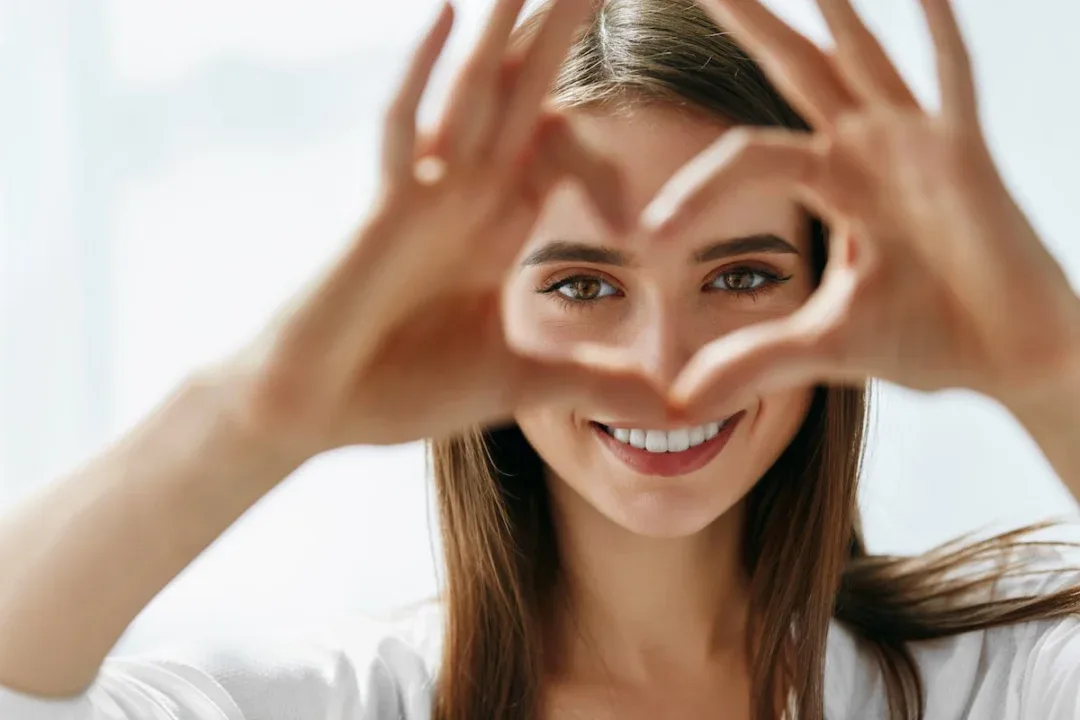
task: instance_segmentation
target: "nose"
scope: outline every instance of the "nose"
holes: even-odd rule
[[[640,361],[643,369],[666,387],[671,384],[701,344],[692,337],[691,326],[685,307],[680,310],[672,303],[657,299],[651,306],[634,336],[633,351]]]

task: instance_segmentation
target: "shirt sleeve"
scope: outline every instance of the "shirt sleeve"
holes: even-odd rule
[[[1017,661],[1025,663],[1020,717],[1040,718],[1046,720],[1080,720],[1080,617],[1075,617],[1031,623],[1023,630],[1018,644],[1031,649],[1017,656]]]
[[[65,699],[48,699],[20,693],[0,686],[0,718],[7,720],[395,720],[413,720],[430,711],[426,693],[430,686],[422,660],[402,639],[391,635],[351,644],[341,638],[283,637],[268,640],[250,639],[216,648],[176,644],[153,655],[107,658],[93,684],[81,695]]]
[[[1080,720],[1080,613],[1056,618],[1023,623],[1014,626],[1013,634],[1014,672],[1019,671],[1021,679],[1018,717],[1046,720]],[[1027,579],[1016,583],[1010,594],[1019,593],[1034,596],[1041,596],[1065,590],[1080,588],[1080,560],[1073,551],[1066,555],[1058,550],[1032,563],[1032,570],[1051,568],[1046,574],[1034,573]]]

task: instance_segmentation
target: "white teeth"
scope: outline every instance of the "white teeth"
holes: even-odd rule
[[[687,450],[690,446],[690,438],[689,429],[681,429],[667,432],[667,452],[681,452]]]
[[[699,445],[716,436],[725,423],[713,422],[703,425],[667,431],[638,429],[608,428],[608,432],[618,441],[653,453],[682,452]]]

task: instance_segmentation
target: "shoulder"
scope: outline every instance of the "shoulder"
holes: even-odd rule
[[[107,660],[98,685],[120,687],[139,684],[186,696],[186,688],[210,699],[229,720],[245,718],[276,719],[310,717],[356,720],[417,720],[430,718],[436,665],[441,651],[442,619],[441,606],[431,603],[385,617],[340,616],[312,625],[232,638],[208,646],[202,643],[177,643],[149,655]],[[183,706],[186,700],[173,701]]]
[[[1016,720],[1039,717],[1045,720],[1075,720],[1080,717],[1080,615],[1066,613],[1040,620],[1039,614],[1050,614],[1043,600],[1052,594],[1080,587],[1080,555],[1075,551],[1066,553],[1055,547],[1035,545],[1015,548],[1021,555],[1016,570],[998,582],[984,600],[1017,600],[1017,608],[1030,613],[1031,620],[908,644],[921,675],[928,720],[946,720],[975,717],[990,720]],[[826,659],[826,711],[829,718],[888,718],[886,689],[875,653],[838,622],[829,631]]]
[[[1016,600],[1032,614],[1032,619],[987,629],[963,633],[939,639],[908,643],[923,683],[927,720],[979,717],[991,720],[1018,720],[1034,716],[1048,720],[1074,720],[1080,716],[1080,614],[1063,614],[1040,620],[1040,600],[1059,591],[1080,588],[1080,554],[1063,552],[1056,548],[1035,546],[1022,548],[1022,568],[997,582],[987,600]],[[874,652],[841,625],[836,622],[830,630],[826,677],[827,703],[831,693],[835,718],[887,717],[885,685]]]

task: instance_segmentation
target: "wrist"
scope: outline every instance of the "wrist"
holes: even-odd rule
[[[1023,385],[1025,389],[1000,395],[997,399],[1006,407],[1027,427],[1042,421],[1075,419],[1080,423],[1080,299],[1073,295],[1071,307],[1075,310],[1069,314],[1061,332],[1061,350],[1054,363],[1042,368],[1029,370],[1030,376]],[[1080,432],[1080,426],[1076,426],[1073,432]]]
[[[1059,372],[1045,382],[1037,382],[1038,390],[1013,397],[1004,403],[1038,445],[1058,476],[1076,500],[1080,503],[1080,351],[1071,354]]]
[[[253,482],[275,484],[309,460],[316,453],[302,451],[279,438],[268,424],[259,422],[248,405],[243,379],[225,370],[225,366],[213,366],[193,373],[186,378],[180,390],[181,397],[191,404],[197,414],[205,418],[208,435],[205,441],[210,452],[229,463],[241,474],[251,478]]]
[[[1005,402],[1006,407],[1020,423],[1036,437],[1049,433],[1063,432],[1068,433],[1074,438],[1080,437],[1080,367],[1048,384],[1040,392],[1012,398]]]

